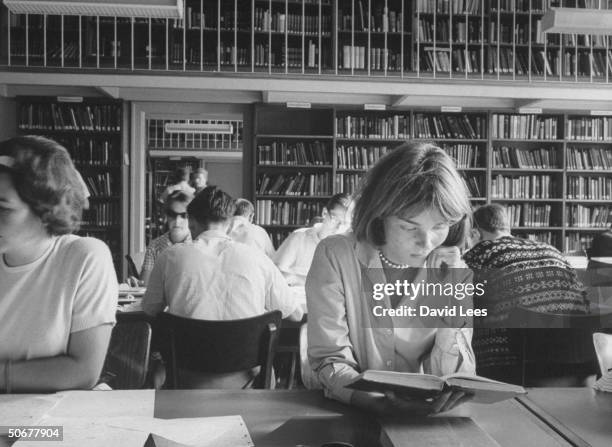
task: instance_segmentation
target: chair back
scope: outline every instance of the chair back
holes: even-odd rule
[[[180,317],[165,313],[159,315],[162,328],[169,338],[170,372],[174,388],[178,387],[177,376],[178,369],[185,369],[197,372],[221,374],[242,371],[261,366],[262,369],[255,383],[255,387],[272,388],[272,365],[278,341],[278,328],[280,327],[282,314],[277,310],[259,316],[236,320],[199,320]]]
[[[607,374],[608,370],[612,369],[612,334],[604,333],[593,333],[593,341],[597,358],[599,365],[601,375]]]
[[[553,368],[580,371],[592,374],[596,372],[596,356],[593,345],[592,333],[603,327],[612,327],[612,311],[598,308],[593,306],[589,314],[566,314],[538,312],[524,307],[517,307],[511,311],[509,319],[509,327],[520,327],[522,342],[521,354],[522,374],[522,384],[526,385],[526,378],[527,364],[534,371]]]
[[[129,322],[118,322],[113,329],[103,369],[102,376],[112,389],[141,389],[145,383],[147,375],[150,349],[151,333],[151,327],[147,321],[131,321]]]

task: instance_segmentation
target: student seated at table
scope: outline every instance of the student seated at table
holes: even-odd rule
[[[116,312],[118,285],[109,249],[101,240],[69,234],[78,229],[85,201],[83,186],[66,149],[55,142],[42,137],[24,136],[0,142],[0,389],[9,392],[45,392],[70,389],[89,389],[97,382],[105,357]]]
[[[317,245],[321,240],[331,235],[345,232],[350,226],[350,217],[349,208],[351,201],[350,196],[344,193],[340,193],[331,197],[322,211],[322,221],[311,227],[294,231],[287,237],[278,249],[275,256],[275,262],[291,286],[303,288],[305,283],[307,273],[310,268]]]
[[[235,208],[235,201],[227,194],[215,186],[207,186],[188,206],[189,226],[193,239],[192,243],[178,244],[164,251],[156,262],[142,303],[143,309],[148,315],[156,315],[168,308],[167,312],[181,317],[208,320],[231,320],[251,317],[275,310],[280,310],[284,318],[300,321],[303,315],[303,309],[293,297],[282,275],[271,260],[261,251],[232,240],[227,233]],[[202,376],[185,372],[181,381],[195,388],[204,387],[242,387],[253,378],[250,372],[228,375]]]
[[[191,184],[194,189],[196,194],[203,190],[207,186],[208,178],[208,171],[204,168],[200,167],[195,170],[191,175]]]
[[[517,383],[521,375],[520,356],[521,343],[519,330],[504,328],[512,309],[521,306],[545,313],[574,314],[586,313],[588,309],[584,289],[575,272],[564,257],[556,248],[544,243],[512,236],[510,230],[510,222],[505,208],[497,203],[479,207],[473,215],[476,244],[464,255],[464,260],[474,272],[474,282],[483,283],[485,294],[474,297],[474,307],[487,309],[487,316],[478,318],[473,344],[478,364],[478,374],[497,379]],[[566,368],[552,368],[548,371],[534,371],[530,374],[540,379],[573,374]],[[552,349],[559,332],[552,330],[536,331],[541,343],[546,336]],[[549,350],[552,356],[550,364],[566,362],[562,349]]]
[[[262,251],[271,258],[274,256],[275,251],[269,236],[265,229],[257,225],[252,223],[254,215],[254,207],[251,202],[242,198],[236,199],[236,210],[230,227],[229,234],[234,241],[240,242],[258,249]]]
[[[471,210],[465,185],[452,160],[443,150],[430,144],[407,143],[385,155],[367,174],[356,196],[351,233],[328,237],[318,244],[306,282],[308,313],[308,355],[312,369],[327,396],[378,413],[433,413],[450,409],[468,399],[461,392],[445,393],[432,402],[419,399],[405,399],[393,394],[370,393],[346,388],[363,371],[369,369],[428,373],[443,375],[459,371],[473,373],[475,368],[470,343],[472,330],[453,321],[437,321],[426,325],[419,317],[374,316],[373,306],[379,304],[388,309],[428,302],[456,304],[454,297],[418,296],[412,302],[409,296],[395,295],[383,297],[382,301],[374,300],[374,284],[388,284],[404,280],[415,283],[444,282],[447,276],[459,277],[462,282],[471,282],[471,274],[461,259],[457,246],[442,247],[452,226],[461,225]],[[460,245],[462,241],[453,241],[453,245]]]
[[[163,251],[175,244],[191,241],[191,236],[188,225],[187,206],[193,197],[180,190],[178,190],[169,194],[166,199],[165,206],[165,214],[168,231],[152,241],[150,243],[146,250],[140,277],[143,285],[147,285],[156,260]]]

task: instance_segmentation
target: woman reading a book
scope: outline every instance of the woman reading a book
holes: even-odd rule
[[[7,392],[35,392],[92,387],[97,381],[104,361],[115,316],[118,289],[116,276],[108,247],[101,240],[71,235],[78,227],[86,200],[83,185],[66,149],[53,141],[41,137],[27,136],[14,138],[0,143],[0,341],[0,390]]]
[[[436,324],[424,323],[420,317],[374,316],[373,307],[380,305],[395,309],[402,307],[416,307],[418,303],[440,303],[439,297],[408,296],[395,293],[378,300],[373,295],[376,285],[405,281],[424,284],[450,275],[464,283],[471,283],[471,272],[465,268],[458,246],[463,242],[465,223],[471,209],[465,185],[449,156],[441,149],[430,144],[407,143],[385,155],[368,173],[357,194],[352,224],[353,232],[329,237],[318,244],[306,283],[308,315],[308,354],[313,371],[328,397],[381,413],[392,412],[434,413],[450,409],[469,398],[461,392],[446,392],[432,400],[407,398],[391,393],[373,393],[347,388],[366,369],[417,373],[424,372],[440,376],[457,372],[475,373],[475,365],[470,344],[472,332],[466,319],[462,323],[441,318]],[[457,304],[456,297],[445,297],[448,305]],[[447,240],[450,234],[454,240]]]

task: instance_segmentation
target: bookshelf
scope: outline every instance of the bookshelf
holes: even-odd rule
[[[411,2],[394,0],[185,0],[185,18],[180,20],[121,17],[14,15],[1,5],[0,64],[11,67],[44,67],[52,69],[89,69],[142,70],[169,72],[206,72],[265,73],[279,75],[317,75],[414,78],[525,80],[534,81],[608,83],[612,74],[612,36],[576,35],[541,32],[542,15],[551,7],[589,7],[612,9],[610,0],[591,2],[567,0],[418,0]]]
[[[455,159],[469,189],[473,206],[494,202],[507,206],[514,234],[548,243],[567,253],[583,253],[595,234],[612,224],[612,117],[566,113],[520,114],[510,111],[478,111],[443,112],[430,110],[366,110],[340,106],[324,109],[297,110],[279,106],[266,105],[256,109],[254,184],[253,189],[259,222],[271,233],[276,245],[291,231],[307,224],[319,213],[328,195],[340,192],[353,193],[367,170],[382,156],[408,139],[434,142]],[[334,182],[325,191],[326,196],[312,190],[285,191],[289,182],[298,183],[303,177],[331,174]],[[261,186],[265,180],[267,185],[278,184],[272,192]]]
[[[42,97],[17,97],[18,130],[21,135],[34,134],[43,135],[60,143],[68,150],[89,191],[89,208],[84,210],[79,235],[95,237],[104,241],[110,248],[118,277],[122,276],[125,231],[123,166],[124,152],[122,146],[122,102],[79,98],[77,102],[62,102],[60,98]]]

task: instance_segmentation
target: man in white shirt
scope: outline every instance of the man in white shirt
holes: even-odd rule
[[[166,249],[157,259],[142,303],[144,311],[150,315],[156,315],[168,307],[168,312],[181,317],[212,320],[225,320],[251,317],[277,309],[281,311],[284,317],[300,321],[304,312],[293,296],[278,268],[263,252],[231,239],[227,233],[235,208],[235,202],[230,196],[215,186],[209,186],[196,196],[187,208],[190,231],[194,239],[192,243],[178,244]]]
[[[268,257],[273,258],[275,251],[269,236],[265,229],[257,225],[252,223],[254,214],[254,207],[252,203],[245,199],[241,198],[236,200],[236,209],[229,232],[230,237],[234,240],[256,248],[264,252]]]

